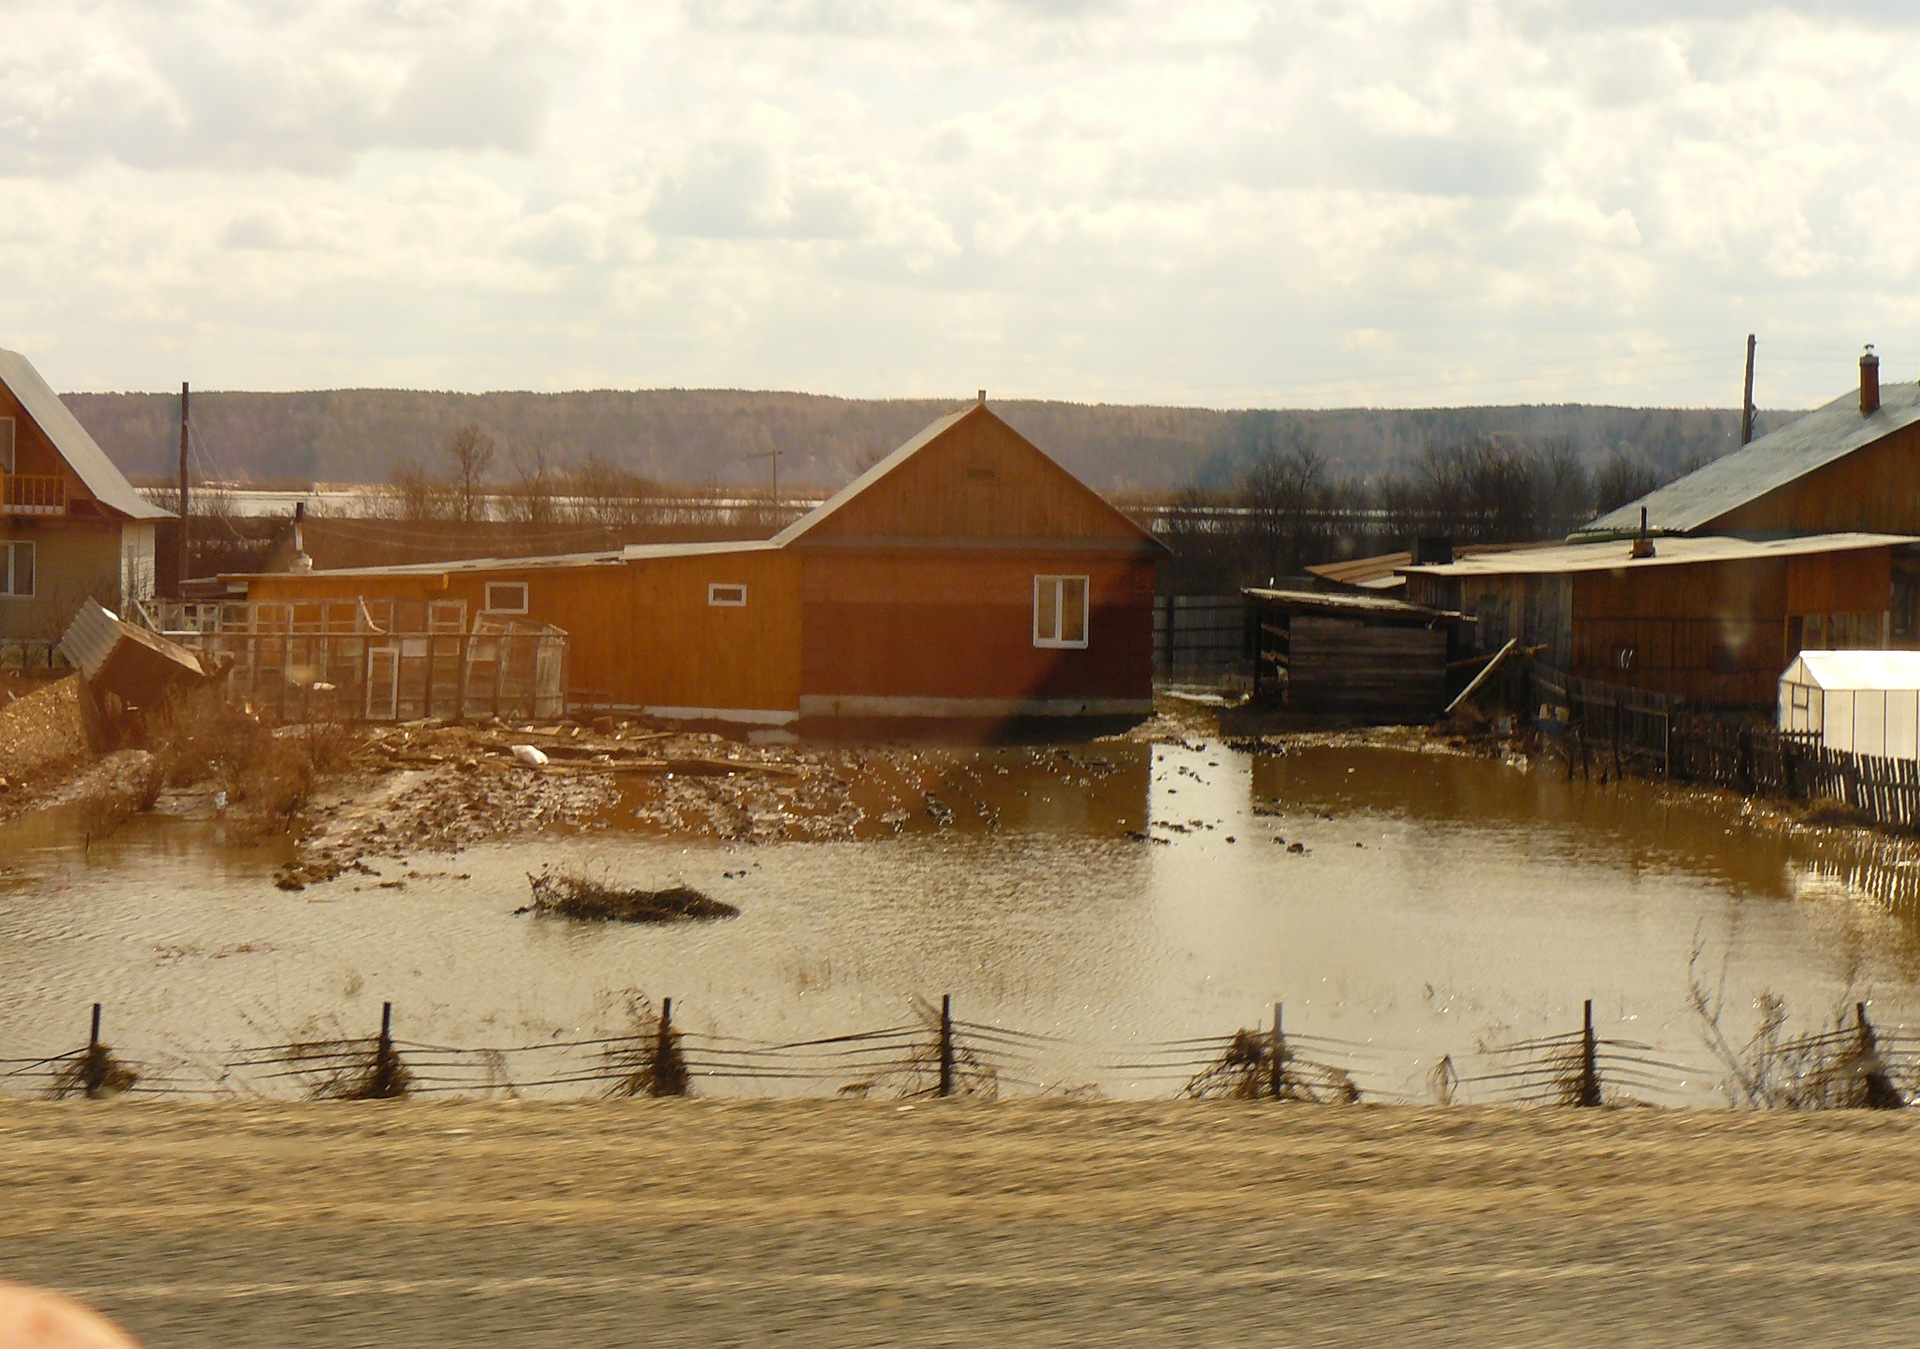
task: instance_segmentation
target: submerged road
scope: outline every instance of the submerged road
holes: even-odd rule
[[[1920,1336],[1920,1130],[1905,1117],[1105,1103],[723,1103],[690,1101],[603,1104],[0,1104],[0,1276],[62,1287],[115,1316],[148,1345],[1105,1344],[1110,1343],[1715,1345],[1901,1343]]]

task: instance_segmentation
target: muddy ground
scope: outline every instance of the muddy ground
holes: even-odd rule
[[[0,1105],[0,1271],[73,1291],[119,1318],[149,1345],[1004,1344],[1841,1345],[1909,1343],[1920,1306],[1920,1121],[1901,1116],[1081,1103],[728,1103],[680,1101],[590,1104]]]

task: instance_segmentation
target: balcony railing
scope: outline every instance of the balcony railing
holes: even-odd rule
[[[65,479],[57,475],[0,474],[0,515],[62,515],[66,508]]]

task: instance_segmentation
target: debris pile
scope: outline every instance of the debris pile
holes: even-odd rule
[[[618,886],[606,880],[577,872],[548,868],[528,876],[533,902],[517,912],[579,920],[643,923],[668,923],[737,917],[739,909],[684,885],[655,890]]]

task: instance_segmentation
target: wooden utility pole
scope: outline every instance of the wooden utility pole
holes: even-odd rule
[[[189,569],[189,387],[184,380],[181,389],[178,482],[179,506],[176,539],[176,554],[177,564],[175,598],[184,598]]]
[[[776,512],[780,506],[780,497],[778,483],[778,462],[780,455],[785,452],[777,447],[768,451],[755,453],[748,457],[765,457],[770,459],[771,465],[772,487],[772,505]]]
[[[1753,394],[1756,342],[1756,336],[1750,333],[1747,339],[1743,402],[1741,425],[1741,445],[1744,446],[1752,441],[1754,412]]]

